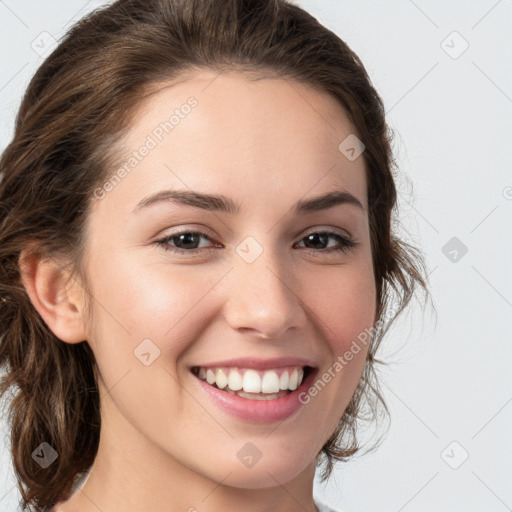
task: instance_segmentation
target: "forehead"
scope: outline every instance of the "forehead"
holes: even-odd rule
[[[263,143],[277,134],[284,134],[290,138],[302,138],[313,143],[323,139],[325,146],[335,144],[339,139],[355,133],[355,128],[350,121],[345,110],[336,98],[307,84],[298,82],[288,77],[231,71],[219,73],[209,70],[189,71],[178,79],[168,83],[153,84],[150,91],[140,103],[133,119],[133,126],[138,131],[149,132],[156,123],[168,119],[175,109],[179,110],[191,97],[197,100],[198,106],[193,112],[193,128],[204,128],[209,132],[208,137],[218,142],[222,140],[232,145],[236,140],[227,140],[219,130],[212,129],[216,125],[223,128],[224,132],[242,127],[260,132],[259,142]],[[178,131],[184,131],[190,123],[179,123],[185,126]],[[127,141],[137,135],[136,131],[131,132],[132,137],[128,136]]]
[[[134,204],[145,194],[167,186],[222,193],[233,196],[232,191],[249,192],[255,199],[268,201],[268,194],[274,191],[284,198],[293,196],[296,200],[312,190],[311,195],[331,190],[336,186],[357,195],[366,209],[366,183],[364,159],[349,160],[339,149],[340,143],[356,132],[341,104],[332,96],[289,78],[275,77],[254,78],[253,74],[230,71],[219,73],[209,70],[194,70],[176,80],[158,84],[141,102],[132,120],[131,127],[123,139],[117,165],[127,162],[132,154],[145,146],[151,147],[138,162],[121,185],[109,195],[113,198],[123,193],[134,197],[127,198]]]

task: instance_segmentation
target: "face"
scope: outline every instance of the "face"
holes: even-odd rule
[[[243,74],[197,71],[178,84],[164,86],[143,102],[124,141],[120,161],[129,163],[123,172],[97,190],[86,230],[85,268],[92,296],[92,318],[88,325],[88,339],[98,363],[100,386],[110,391],[102,395],[102,429],[115,430],[117,443],[136,447],[142,467],[148,459],[235,487],[256,489],[290,481],[309,468],[334,430],[359,382],[367,351],[364,347],[341,366],[337,364],[360,333],[374,324],[376,296],[370,244],[364,157],[348,160],[337,148],[354,130],[340,105],[330,96],[289,80],[270,78],[252,81]],[[335,200],[311,201],[331,193]]]

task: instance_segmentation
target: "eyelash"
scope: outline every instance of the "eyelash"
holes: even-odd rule
[[[326,235],[337,239],[340,243],[339,247],[327,249],[313,249],[305,248],[306,251],[314,253],[320,252],[329,255],[335,255],[341,252],[348,252],[359,244],[352,239],[333,231],[325,230],[323,231],[314,231],[306,235],[300,240],[301,242],[308,237],[314,234]],[[159,240],[155,241],[155,244],[162,247],[165,251],[169,251],[173,253],[184,254],[195,254],[203,250],[205,248],[187,249],[182,249],[170,246],[168,242],[184,234],[199,235],[210,240],[210,236],[203,232],[190,230],[183,230],[183,231],[167,236]]]

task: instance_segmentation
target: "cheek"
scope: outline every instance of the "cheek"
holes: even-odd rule
[[[302,298],[316,319],[316,323],[322,330],[321,336],[327,341],[333,356],[342,355],[351,345],[352,341],[357,339],[359,335],[372,326],[375,320],[376,306],[376,288],[371,265],[364,264],[349,266],[340,266],[334,271],[312,274],[304,283]]]
[[[91,291],[94,297],[92,330],[90,340],[105,388],[114,390],[110,395],[119,410],[142,430],[149,429],[148,425],[158,425],[166,420],[165,410],[178,410],[183,406],[179,372],[175,370],[181,358],[202,334],[216,312],[211,299],[215,284],[226,272],[220,267],[201,273],[192,267],[149,264],[111,254],[108,261],[90,261]]]
[[[317,390],[321,390],[322,399],[329,402],[334,418],[341,414],[359,383],[369,349],[376,311],[376,288],[371,264],[339,267],[336,272],[315,275],[307,285],[308,292],[304,292],[304,299],[310,309],[318,327],[321,331],[318,336],[325,340],[328,348],[327,365],[322,368],[317,378]],[[326,387],[330,388],[328,392],[322,391]]]
[[[108,260],[91,261],[90,272],[93,277],[94,313],[94,331],[91,335],[91,340],[102,340],[96,350],[101,351],[117,352],[119,358],[121,351],[126,353],[126,363],[133,363],[133,352],[143,340],[149,339],[157,346],[166,364],[173,364],[191,342],[199,337],[216,312],[211,300],[215,293],[215,286],[230,268],[217,266],[206,271],[197,269],[192,266],[142,262],[133,257],[129,258],[119,254],[111,254]]]

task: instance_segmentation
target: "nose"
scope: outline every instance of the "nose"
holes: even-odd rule
[[[307,316],[304,310],[299,281],[294,275],[293,270],[285,266],[282,257],[265,250],[262,255],[251,263],[246,262],[243,258],[235,257],[234,268],[227,277],[226,291],[227,297],[224,308],[224,314],[227,322],[232,328],[244,333],[267,339],[279,339],[286,335],[287,331],[304,327]]]

